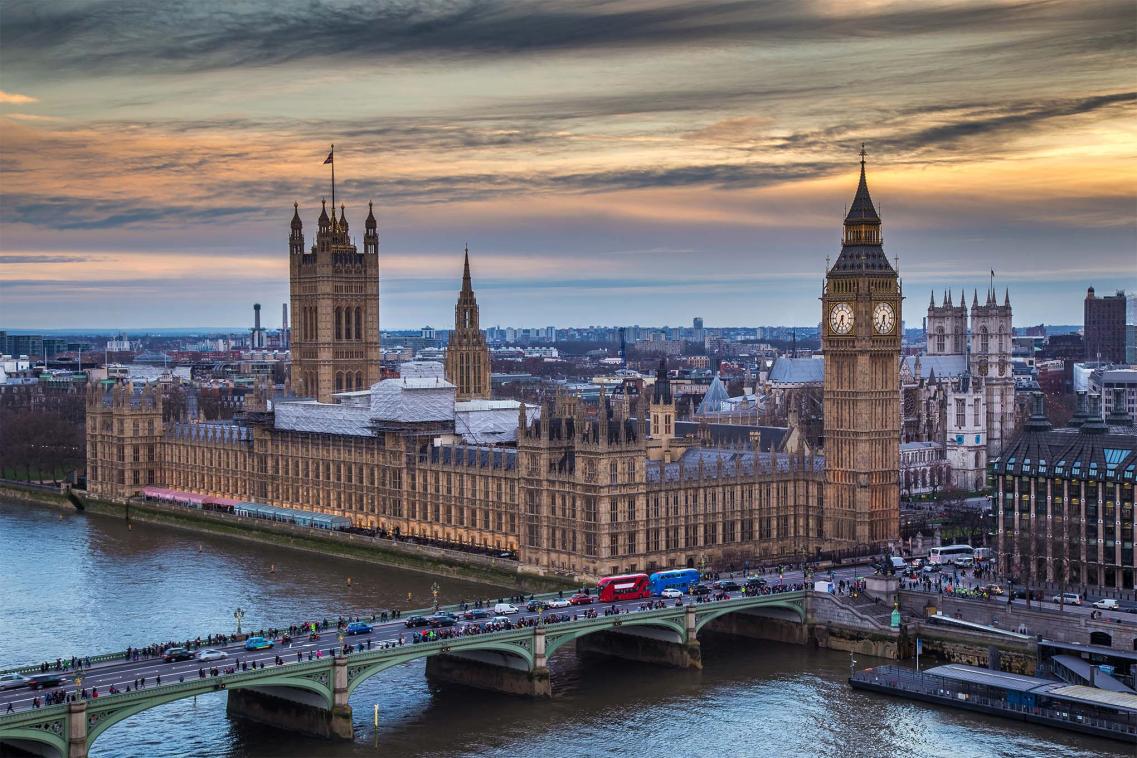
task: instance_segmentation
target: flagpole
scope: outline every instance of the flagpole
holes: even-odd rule
[[[331,176],[332,186],[332,196],[333,216],[335,212],[335,189],[334,166],[334,144],[331,145],[330,155],[332,159],[331,166],[332,164],[332,172]]]

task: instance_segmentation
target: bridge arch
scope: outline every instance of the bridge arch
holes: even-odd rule
[[[763,612],[775,610],[786,611],[790,619],[796,618],[798,622],[805,623],[807,615],[802,601],[783,600],[773,602],[764,602],[759,604],[737,607],[732,605],[722,606],[712,606],[697,612],[695,629],[696,635],[705,625],[714,620],[727,615],[737,613],[752,616],[765,616],[769,618],[782,618],[782,616]]]
[[[451,653],[497,652],[523,661],[525,669],[532,670],[534,666],[534,653],[521,641],[516,642],[488,639],[483,640],[476,637],[465,637],[447,640],[448,644],[432,643],[404,646],[401,653],[372,662],[352,665],[349,661],[347,672],[349,697],[363,682],[388,669],[420,659],[425,659],[435,655]]]
[[[215,680],[202,680],[201,688],[187,688],[171,685],[168,692],[157,692],[158,688],[138,692],[136,697],[124,702],[116,698],[108,700],[105,707],[100,708],[97,700],[89,700],[87,714],[87,734],[88,748],[105,731],[116,724],[138,714],[164,704],[200,695],[229,690],[248,688],[267,688],[296,689],[316,694],[326,708],[331,709],[333,704],[333,696],[329,674],[310,676],[287,675],[283,673],[279,676],[269,676],[237,682],[223,682]]]
[[[62,758],[67,757],[68,745],[65,733],[65,714],[62,718],[34,725],[29,725],[4,729],[0,735],[0,745],[6,745],[28,751],[37,746],[46,746]]]
[[[565,624],[563,630],[554,625],[546,627],[546,656],[550,657],[563,645],[594,633],[617,631],[626,628],[644,627],[664,630],[676,634],[676,643],[684,643],[688,641],[682,615],[672,618],[651,617],[639,618],[622,616],[616,619],[601,616],[593,622],[583,623]]]

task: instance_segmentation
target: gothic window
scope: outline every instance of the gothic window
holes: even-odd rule
[[[342,339],[342,308],[336,307],[334,311],[335,326],[334,331],[334,338],[338,340]],[[339,389],[338,384],[337,380],[337,389]]]
[[[972,426],[979,426],[981,423],[981,404],[978,398],[973,401]]]
[[[344,325],[343,326],[343,338],[346,340],[352,340],[352,313],[350,308],[343,308],[342,311]]]
[[[943,326],[936,327],[936,351],[942,354],[945,350],[945,340]]]
[[[962,399],[956,399],[956,414],[955,425],[957,429],[966,426],[966,401]]]
[[[985,325],[980,327],[980,352],[986,355],[989,351],[989,335],[987,327]]]
[[[335,376],[335,388],[337,392],[342,391],[343,377],[342,372],[337,372]],[[338,326],[338,319],[337,321],[337,328]]]
[[[355,377],[355,385],[357,389],[362,389],[363,385],[363,375],[361,371],[357,371]]]
[[[362,327],[362,312],[360,307],[356,307],[355,312],[355,336],[356,340],[363,340]]]

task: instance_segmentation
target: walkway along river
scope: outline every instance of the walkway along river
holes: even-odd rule
[[[332,744],[226,718],[224,693],[168,704],[112,727],[93,745],[93,756],[373,756],[377,746],[394,755],[584,756],[644,752],[691,755],[890,756],[984,755],[1064,756],[1125,755],[1124,747],[1107,741],[853,691],[847,687],[848,655],[723,636],[704,639],[703,671],[683,671],[606,659],[577,659],[569,645],[551,659],[554,698],[533,701],[426,682],[421,662],[400,666],[366,682],[353,696],[356,741]],[[233,610],[243,608],[245,628],[339,611],[348,616],[388,607],[425,606],[434,580],[442,602],[502,595],[498,588],[430,576],[140,524],[128,531],[122,522],[17,503],[0,503],[0,668],[79,652],[104,651],[233,628]],[[379,705],[380,727],[372,727],[373,705]]]

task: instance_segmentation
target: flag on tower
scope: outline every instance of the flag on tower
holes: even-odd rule
[[[333,158],[334,150],[330,151],[327,157],[323,163],[325,165],[334,163]]]

